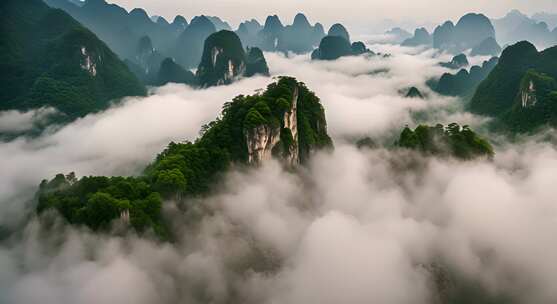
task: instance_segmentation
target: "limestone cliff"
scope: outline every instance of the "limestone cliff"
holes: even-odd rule
[[[253,164],[257,164],[272,159],[273,155],[278,155],[285,164],[292,166],[299,164],[298,137],[297,112],[298,95],[298,87],[295,87],[290,104],[290,108],[284,112],[280,125],[273,126],[269,124],[262,124],[246,131],[246,144],[248,152],[248,163]]]
[[[209,36],[205,42],[203,53],[200,64],[197,71],[197,77],[200,86],[205,87],[228,84],[242,77],[249,77],[257,74],[268,75],[268,67],[262,52],[257,48],[251,48],[248,55],[244,50],[241,41],[237,34],[231,31],[223,30]]]

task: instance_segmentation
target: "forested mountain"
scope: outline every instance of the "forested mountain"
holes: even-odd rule
[[[465,69],[462,69],[455,74],[447,73],[443,74],[437,83],[434,88],[435,91],[443,95],[454,96],[459,96],[469,98],[473,95],[478,85],[486,78],[496,65],[498,61],[498,57],[492,57],[489,61],[484,61],[481,66],[472,66],[469,71]],[[454,58],[453,60],[455,68],[458,62],[463,63],[464,58],[462,57],[455,62]]]
[[[454,53],[458,53],[478,47],[482,44],[487,44],[487,40],[491,38],[495,39],[495,30],[489,19],[484,14],[475,14],[471,13],[463,16],[459,20],[455,25],[450,21],[445,22],[443,25],[437,27],[433,34],[433,47],[442,50]],[[495,56],[499,54],[491,54]]]
[[[185,18],[179,15],[170,23],[161,17],[151,18],[144,9],[137,8],[128,12],[123,8],[115,4],[110,4],[103,0],[87,0],[79,5],[69,0],[45,0],[50,6],[63,9],[96,34],[104,41],[123,59],[128,59],[136,65],[141,67],[141,63],[135,62],[137,44],[145,35],[151,39],[154,51],[160,53],[162,58],[169,57],[174,58],[176,63],[187,69],[194,68],[199,64],[205,39],[212,33],[223,30],[232,30],[228,23],[215,16],[195,16],[189,25]],[[325,35],[323,27],[320,23],[311,25],[304,14],[299,13],[295,16],[293,24],[284,26],[276,15],[268,17],[263,27],[254,19],[241,23],[236,32],[245,47],[257,47],[265,51],[304,53],[311,52]],[[341,24],[336,24],[332,29],[343,28]],[[155,75],[159,71],[151,70]]]
[[[0,62],[1,70],[0,109],[26,109],[50,106],[65,114],[68,119],[84,116],[89,113],[107,108],[110,102],[126,96],[142,95],[146,94],[146,90],[138,80],[108,47],[92,33],[63,11],[51,8],[39,0],[4,0],[0,5],[1,23],[0,32]]]
[[[159,22],[153,22],[145,11],[145,10],[138,8],[132,10],[128,13],[125,9],[115,4],[110,4],[103,0],[86,0],[81,7],[67,0],[44,0],[50,7],[61,8],[93,32],[123,59],[127,58],[132,59],[135,55],[135,47],[142,36],[148,36],[152,41],[154,48],[160,52],[164,53],[174,45],[177,38],[183,31],[187,25],[186,19],[178,15],[171,24],[164,22],[158,17]]]
[[[201,87],[205,87],[232,83],[235,79],[245,76],[252,76],[258,74],[269,76],[269,70],[262,52],[257,48],[252,48],[248,50],[249,54],[246,53],[238,36],[232,31],[223,30],[211,35],[206,39],[200,65],[197,70],[197,74],[198,82]]]
[[[556,81],[557,77],[557,47],[553,47],[540,52],[529,42],[523,41],[505,49],[498,64],[489,75],[479,86],[470,105],[470,110],[475,113],[492,116],[499,117],[499,121],[514,131],[528,131],[545,124],[557,125],[557,109],[556,105],[557,89]]]
[[[446,156],[450,156],[462,159],[472,159],[478,157],[486,157],[490,158],[494,156],[494,152],[492,147],[487,140],[482,138],[466,126],[462,127],[455,123],[451,123],[446,127],[440,124],[433,126],[421,125],[412,130],[407,127],[402,131],[399,139],[396,144],[398,147],[410,149],[418,151],[427,155]]]
[[[317,150],[332,147],[332,142],[327,133],[324,110],[318,97],[302,83],[293,78],[284,77],[269,85],[264,93],[250,96],[241,95],[226,103],[219,118],[203,127],[203,134],[195,142],[171,143],[139,177],[87,177],[77,180],[73,174],[66,175],[60,174],[50,181],[43,181],[38,192],[38,213],[55,208],[70,224],[85,225],[94,230],[105,231],[116,218],[128,223],[139,232],[152,228],[162,239],[168,236],[161,214],[161,203],[163,198],[176,198],[206,194],[227,169],[233,164],[242,165],[256,165],[272,158],[279,159],[285,166],[292,167],[305,162],[311,153]]]
[[[328,35],[322,39],[320,43],[318,48],[313,51],[311,55],[312,60],[335,60],[341,57],[348,56],[353,56],[365,54],[374,55],[374,53],[367,48],[363,42],[355,42],[350,44],[349,40],[347,40],[345,35]]]
[[[203,51],[203,47],[206,39],[212,34],[216,32],[216,27],[207,17],[203,16],[194,19],[190,24],[180,35],[171,52],[177,63],[181,65],[187,69],[197,67],[200,61]]]
[[[162,63],[159,70],[157,76],[157,85],[164,85],[168,83],[180,83],[187,84],[193,86],[197,85],[197,80],[194,74],[190,71],[185,69],[176,63],[174,61],[172,58],[165,58]]]

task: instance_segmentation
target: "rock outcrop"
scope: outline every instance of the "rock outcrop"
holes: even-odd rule
[[[250,77],[257,74],[268,75],[268,68],[265,59],[261,50],[257,48],[252,48],[248,49],[248,54],[245,53],[241,42],[238,36],[232,31],[223,30],[209,36],[205,42],[202,58],[196,74],[198,80],[198,84],[202,87],[206,87],[227,84],[229,84],[241,77]]]
[[[311,52],[323,37],[324,33],[322,33],[322,26],[312,26],[304,14],[299,13],[295,16],[293,24],[285,27],[278,38],[276,50],[287,53],[287,52],[291,52],[299,54]]]
[[[267,124],[262,124],[246,131],[246,144],[248,152],[248,162],[251,164],[258,164],[264,161],[272,159],[277,154],[287,166],[294,166],[300,163],[298,131],[298,107],[299,89],[295,86],[290,102],[290,106],[284,113],[280,123],[274,126]]]

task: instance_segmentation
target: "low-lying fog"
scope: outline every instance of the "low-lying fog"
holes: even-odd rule
[[[445,71],[436,63],[450,60],[450,56],[434,57],[433,52],[376,45],[371,49],[393,55],[386,58],[347,57],[333,62],[311,62],[307,56],[286,57],[275,54],[265,54],[273,75],[295,76],[317,94],[324,104],[329,132],[335,142],[335,152],[315,154],[308,167],[297,174],[284,171],[275,161],[245,172],[229,172],[222,187],[205,200],[188,202],[194,207],[186,214],[180,212],[168,201],[165,210],[179,238],[176,244],[161,244],[147,239],[107,237],[60,225],[44,230],[34,218],[19,237],[0,243],[0,303],[287,303],[384,303],[388,304],[431,303],[435,297],[426,264],[443,263],[466,278],[480,282],[489,292],[509,294],[529,303],[555,303],[557,299],[557,243],[553,240],[557,227],[556,183],[557,151],[554,145],[527,138],[517,143],[498,142],[494,161],[459,162],[452,160],[425,159],[408,153],[357,149],[349,142],[364,135],[388,143],[407,124],[414,125],[412,113],[427,112],[431,123],[457,122],[480,128],[486,119],[463,113],[460,99],[440,97],[426,88],[424,81]],[[32,139],[21,137],[0,144],[0,226],[11,227],[32,213],[31,199],[40,181],[61,172],[75,171],[77,175],[107,175],[138,174],[170,141],[195,140],[202,125],[216,118],[223,103],[240,94],[252,94],[273,80],[261,77],[242,80],[232,85],[197,91],[176,83],[153,90],[148,98],[129,98],[122,104]],[[0,130],[22,131],[45,113],[0,113]],[[416,86],[428,96],[424,100],[403,98],[410,86]]]

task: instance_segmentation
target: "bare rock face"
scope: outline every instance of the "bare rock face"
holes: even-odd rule
[[[81,46],[80,51],[81,51],[82,59],[81,68],[86,71],[92,76],[95,77],[97,74],[97,66],[94,59],[92,57],[91,53],[83,46]],[[100,56],[99,59],[100,61]]]
[[[294,166],[300,163],[298,131],[297,118],[298,88],[296,87],[293,93],[291,103],[291,107],[284,114],[280,126],[273,127],[266,124],[258,126],[246,132],[246,142],[248,150],[248,162],[251,164],[259,164],[265,161],[272,159],[276,151],[282,149],[282,153],[279,153],[279,157],[284,164],[288,166]],[[286,137],[289,142],[281,142],[281,140],[286,141]],[[284,134],[281,132],[288,132],[291,134]]]
[[[275,146],[279,143],[280,139],[280,129],[271,127],[266,125],[260,125],[253,129],[248,131],[246,135],[246,140],[248,151],[248,162],[251,164],[258,164],[268,160],[272,159],[272,151]]]
[[[293,141],[288,147],[288,151],[284,156],[284,160],[287,165],[292,166],[296,165],[300,162],[299,155],[299,145],[297,119],[297,110],[298,92],[297,88],[294,93],[293,98],[291,103],[292,105],[289,111],[285,112],[283,120],[284,130],[290,130]]]
[[[258,53],[250,49],[250,54],[246,54],[244,50],[240,39],[237,34],[231,31],[223,30],[210,35],[206,40],[200,65],[198,67],[197,74],[198,82],[201,87],[206,87],[229,84],[242,77],[250,77],[256,74],[268,75],[268,68],[262,52],[257,48]]]
[[[521,102],[523,108],[531,107],[536,105],[537,101],[536,92],[535,86],[532,80],[530,80],[529,85],[521,90]]]

